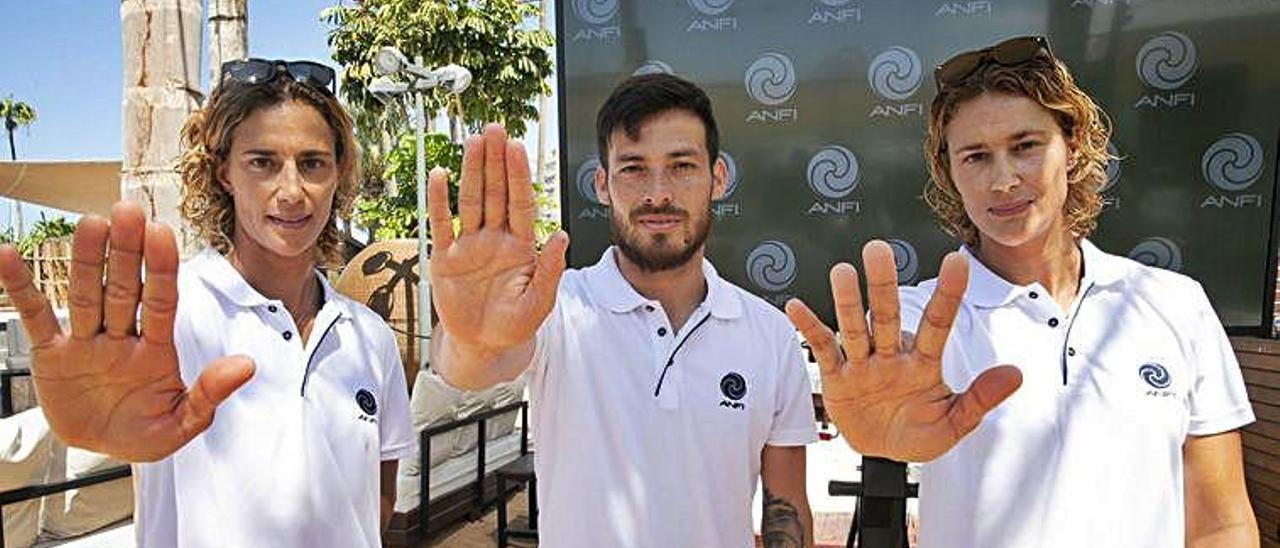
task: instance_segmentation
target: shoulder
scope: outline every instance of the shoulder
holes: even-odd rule
[[[335,291],[331,296],[348,316],[358,333],[365,337],[364,343],[374,345],[379,352],[388,351],[397,353],[395,334],[384,319],[366,305]]]

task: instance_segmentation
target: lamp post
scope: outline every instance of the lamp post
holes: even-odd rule
[[[415,139],[418,239],[418,337],[429,339],[431,334],[429,273],[427,263],[426,174],[424,144],[425,117],[422,92],[445,85],[451,94],[460,94],[471,84],[472,74],[465,68],[452,64],[434,69],[424,68],[420,56],[412,63],[396,48],[388,46],[380,49],[375,58],[375,69],[381,76],[373,80],[367,88],[378,97],[396,96],[411,94],[413,98],[413,119]],[[425,370],[428,366],[428,351],[419,343],[419,371]],[[409,81],[395,81],[388,77],[402,73]]]

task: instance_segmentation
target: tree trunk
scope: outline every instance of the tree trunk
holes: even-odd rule
[[[123,44],[123,150],[121,188],[122,199],[137,201],[152,219],[169,224],[180,236],[180,244],[187,253],[193,250],[178,212],[181,180],[176,168],[181,154],[180,131],[187,117],[197,108],[202,98],[199,88],[199,64],[202,0],[122,0],[120,7]]]
[[[210,89],[215,88],[221,81],[221,66],[225,61],[247,58],[247,0],[208,0],[208,18]]]
[[[544,170],[546,149],[545,143],[547,134],[546,126],[548,103],[548,98],[546,94],[539,94],[538,121],[538,130],[537,151],[535,159],[535,165],[536,181],[540,186],[546,183]],[[546,0],[539,0],[539,29],[546,29]]]

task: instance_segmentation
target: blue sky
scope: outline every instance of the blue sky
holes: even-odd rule
[[[119,159],[121,147],[122,50],[119,2],[99,0],[26,0],[5,3],[5,29],[0,34],[0,51],[5,59],[0,64],[0,97],[12,96],[36,107],[38,118],[34,125],[18,130],[16,135],[18,159]],[[327,25],[318,19],[322,9],[337,4],[340,0],[249,0],[249,54],[260,57],[319,60],[331,65],[326,40]],[[0,203],[0,227],[10,226],[9,200]],[[23,210],[27,225],[39,217],[36,207]],[[8,161],[7,142],[0,157]],[[536,124],[527,134],[536,137]],[[548,137],[554,144],[554,131]]]

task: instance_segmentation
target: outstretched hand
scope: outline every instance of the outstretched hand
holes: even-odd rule
[[[1021,372],[1014,366],[997,366],[980,373],[966,392],[954,394],[943,381],[941,371],[942,353],[967,284],[968,270],[966,260],[954,252],[945,257],[932,295],[914,337],[903,338],[892,248],[882,241],[872,241],[862,250],[872,319],[867,326],[856,268],[844,263],[833,266],[830,276],[840,339],[804,304],[795,298],[787,303],[785,312],[810,345],[820,366],[825,409],[850,445],[861,454],[910,462],[926,462],[942,455],[978,426],[984,415],[1011,395],[1021,384]]]
[[[428,208],[433,245],[430,269],[433,303],[451,343],[474,354],[499,355],[505,350],[530,340],[553,307],[560,277],[564,270],[568,236],[561,231],[551,236],[539,254],[534,239],[535,206],[526,153],[520,142],[508,139],[501,125],[489,124],[482,135],[470,136],[465,143],[458,197],[459,232],[455,235],[449,214],[447,171],[437,168],[431,172],[428,187]]]
[[[37,398],[53,432],[66,443],[129,461],[153,461],[173,453],[211,424],[216,406],[253,375],[253,363],[246,357],[224,357],[206,366],[193,386],[186,388],[180,376],[173,335],[177,298],[178,253],[173,233],[162,224],[148,223],[139,205],[122,201],[113,207],[110,223],[98,216],[82,217],[74,234],[69,297],[70,331],[64,333],[47,301],[32,283],[32,276],[13,246],[0,246],[0,280],[19,313],[31,343],[31,369]],[[136,328],[141,305],[141,332]],[[145,283],[141,275],[145,263]]]

